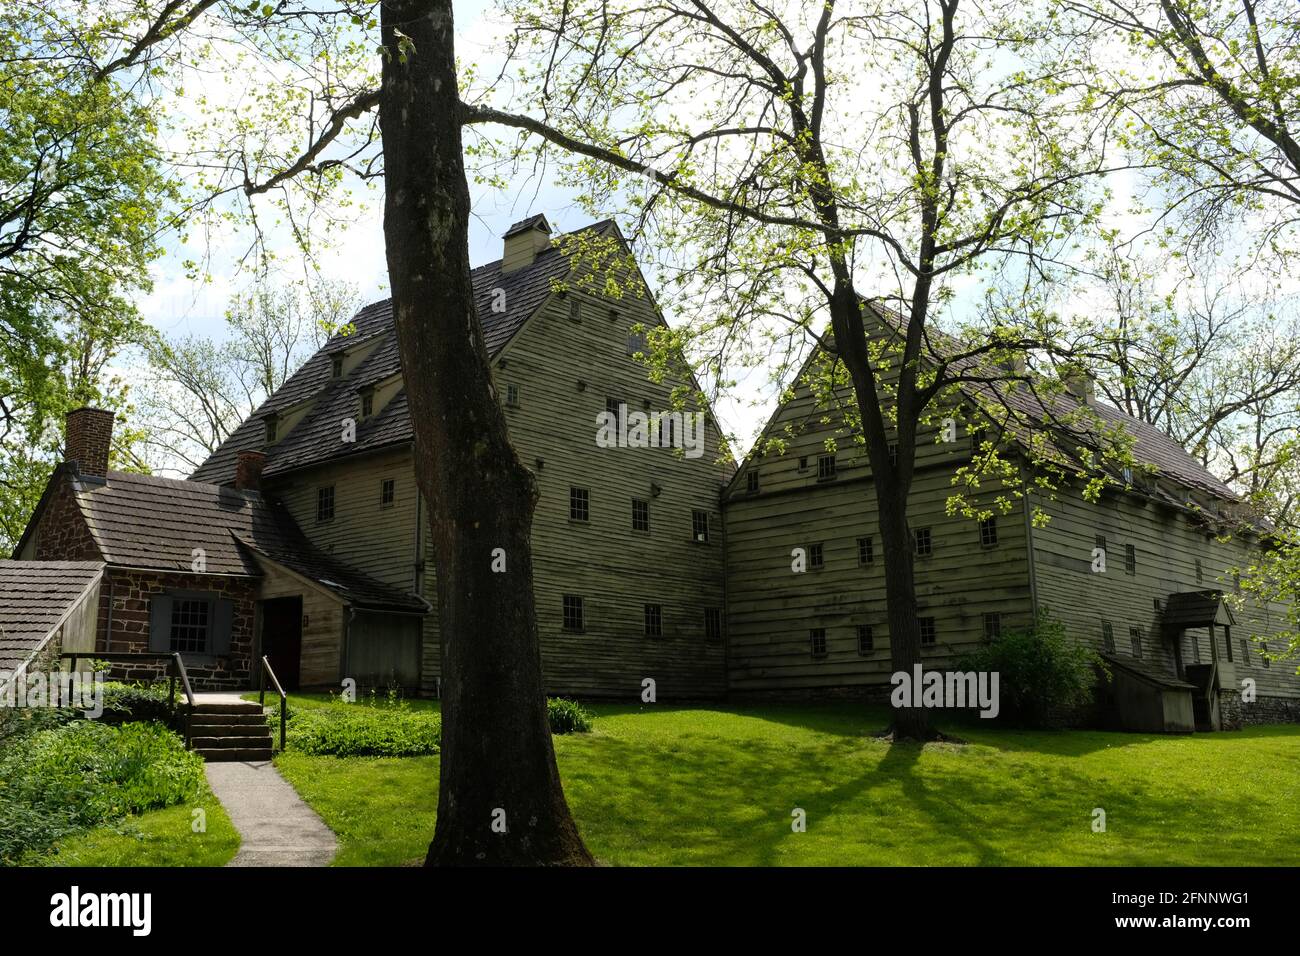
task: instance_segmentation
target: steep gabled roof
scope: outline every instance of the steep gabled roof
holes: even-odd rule
[[[0,673],[13,672],[34,655],[65,619],[85,593],[100,580],[104,566],[100,561],[22,561],[0,560]]]
[[[258,409],[192,474],[192,480],[222,484],[232,482],[239,450],[265,451],[267,459],[263,475],[272,476],[310,465],[409,442],[413,437],[405,393],[400,391],[376,416],[356,422],[356,442],[341,442],[342,419],[357,416],[358,392],[401,371],[391,299],[364,306],[353,319],[354,332],[334,336]],[[476,308],[489,356],[495,359],[553,291],[553,283],[564,279],[571,271],[571,255],[554,246],[538,253],[533,263],[502,273],[500,259],[471,271]],[[312,408],[290,431],[268,447],[265,442],[266,418],[301,405],[310,399]],[[333,356],[370,342],[374,350],[344,377],[332,379]],[[593,233],[601,236],[618,233],[612,220],[605,220],[568,234]],[[535,217],[512,226],[512,231],[540,225]]]

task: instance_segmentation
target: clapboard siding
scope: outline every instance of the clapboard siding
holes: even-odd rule
[[[1051,518],[1045,527],[1033,529],[1033,540],[1039,601],[1078,638],[1101,650],[1103,620],[1112,623],[1117,653],[1131,656],[1129,627],[1142,628],[1144,658],[1174,674],[1175,661],[1172,644],[1162,637],[1156,601],[1178,592],[1217,589],[1231,595],[1235,589],[1232,568],[1248,566],[1258,542],[1240,536],[1220,537],[1191,520],[1187,514],[1128,493],[1109,493],[1095,506],[1075,494],[1061,494],[1056,501],[1042,500],[1038,503]],[[1232,656],[1238,678],[1254,678],[1261,696],[1300,696],[1300,683],[1293,664],[1281,660],[1266,668],[1252,639],[1276,635],[1285,624],[1285,608],[1277,604],[1267,608],[1248,598],[1243,607],[1232,609],[1237,623],[1232,629]],[[1183,636],[1184,663],[1194,662],[1198,644],[1202,661],[1211,661],[1208,630],[1199,629]],[[1092,553],[1098,534],[1106,538],[1106,571],[1092,572]],[[1126,545],[1136,547],[1136,574],[1126,572]],[[1223,634],[1217,633],[1219,659],[1227,661]],[[1243,662],[1240,639],[1250,639],[1250,653]],[[1202,561],[1202,580],[1196,578],[1196,559]],[[1283,644],[1275,639],[1271,646],[1276,652]]]
[[[258,558],[263,574],[258,595],[260,601],[286,597],[302,597],[303,622],[300,667],[298,677],[300,686],[338,686],[341,679],[347,675],[341,673],[345,620],[344,607],[333,595],[272,563]],[[259,624],[258,645],[255,653],[258,659],[265,653],[265,642]]]
[[[511,439],[523,462],[537,473],[540,495],[533,525],[534,590],[547,691],[638,700],[644,678],[654,679],[659,698],[719,697],[725,690],[723,643],[705,641],[705,610],[723,608],[723,541],[719,494],[730,472],[719,463],[718,434],[711,421],[707,426],[703,454],[697,458],[678,457],[670,449],[597,447],[597,419],[610,396],[626,402],[630,411],[668,411],[672,382],[649,382],[645,368],[626,353],[633,325],[659,323],[649,299],[613,299],[571,292],[553,296],[500,356],[493,373],[503,404],[510,385],[518,391],[518,407],[506,407]],[[563,631],[562,602],[564,594],[582,596],[585,602],[586,631],[578,634]],[[437,678],[437,622],[425,622],[425,685]],[[572,486],[589,489],[590,519],[586,524],[569,520],[569,494]],[[644,604],[663,606],[663,637],[644,636]],[[692,510],[710,512],[710,542],[692,541]],[[649,501],[650,531],[632,531],[632,499]],[[570,301],[581,301],[580,321],[570,319]],[[437,600],[431,573],[424,597]]]

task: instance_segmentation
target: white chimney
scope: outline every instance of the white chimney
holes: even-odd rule
[[[537,215],[512,225],[503,237],[504,246],[501,270],[504,274],[530,265],[540,253],[548,248],[551,228],[544,215]]]

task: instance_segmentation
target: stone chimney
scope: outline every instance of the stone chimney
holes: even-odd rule
[[[1067,392],[1082,403],[1093,404],[1095,400],[1095,376],[1086,369],[1075,366],[1063,370],[1061,377]]]
[[[512,225],[503,237],[504,246],[501,270],[505,274],[531,264],[541,252],[549,247],[551,228],[544,215],[538,215]]]
[[[102,479],[107,477],[114,419],[114,412],[86,406],[70,411],[66,417],[65,461],[75,466],[81,476]]]
[[[240,450],[237,455],[235,482],[236,489],[241,490],[260,491],[262,474],[266,461],[266,456],[263,452],[251,450]]]

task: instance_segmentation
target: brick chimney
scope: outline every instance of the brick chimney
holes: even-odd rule
[[[551,228],[544,215],[538,215],[512,225],[503,236],[504,245],[501,272],[507,273],[531,264],[541,252],[548,248]]]
[[[250,450],[240,450],[237,456],[235,487],[239,490],[259,491],[261,487],[261,479],[267,456],[263,452]]]
[[[105,479],[108,471],[114,416],[111,411],[85,406],[69,412],[66,417],[65,461],[76,466],[80,476]]]

